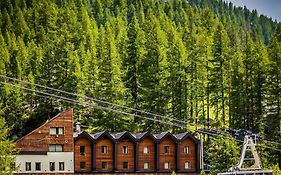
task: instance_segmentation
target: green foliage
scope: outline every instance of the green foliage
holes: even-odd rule
[[[220,172],[226,172],[230,167],[234,166],[238,163],[240,152],[240,150],[238,146],[236,141],[233,139],[232,140],[230,135],[222,135],[219,137],[211,137],[210,142],[206,151],[208,157],[206,161],[210,162],[211,168],[211,173],[215,175]]]
[[[68,1],[62,0],[26,1],[5,0],[0,7],[0,74],[18,78],[70,92],[102,99],[119,104],[173,117],[188,122],[202,124],[208,127],[245,129],[252,130],[269,139],[280,140],[280,80],[281,26],[265,16],[259,16],[256,10],[251,12],[246,8],[235,7],[222,1],[196,0],[183,1],[179,0],[164,1],[158,0],[145,1],[121,0]],[[149,131],[159,132],[168,131],[181,132],[183,129],[173,127],[100,109],[92,109],[23,90],[0,83],[0,91],[1,115],[10,127],[10,138],[17,139],[65,108],[73,107],[76,119],[91,131],[111,130],[112,132],[126,130],[134,132]],[[92,104],[117,109],[121,109],[98,101]],[[272,156],[273,165],[278,163],[278,156]],[[0,81],[14,83],[1,77]],[[157,120],[161,118],[155,116],[145,115]],[[14,84],[24,86],[24,82]],[[34,90],[34,86],[26,86]],[[74,98],[78,100],[86,100],[82,98]],[[126,112],[133,112],[127,108]],[[265,150],[267,155],[271,151]]]
[[[2,118],[0,118],[0,157],[0,174],[12,175],[13,174],[12,172],[16,169],[13,166],[15,160],[14,153],[15,155],[14,147],[14,143],[13,145],[12,141],[8,140],[8,129],[4,119]]]

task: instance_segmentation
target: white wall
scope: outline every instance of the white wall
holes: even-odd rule
[[[17,171],[17,173],[30,173],[49,172],[53,172],[51,173],[57,172],[64,173],[62,172],[67,172],[69,173],[74,172],[74,153],[72,152],[48,152],[47,155],[18,155],[16,158],[16,166],[18,166],[19,167]],[[41,171],[35,171],[35,162],[41,162]],[[31,162],[31,171],[25,171],[26,169],[25,164],[26,166],[26,162]],[[55,171],[50,171],[50,167],[49,166],[50,162],[55,162]],[[59,171],[59,162],[64,162],[64,171]]]

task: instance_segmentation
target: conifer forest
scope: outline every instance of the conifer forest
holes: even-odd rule
[[[196,128],[235,129],[242,129],[251,131],[266,139],[281,143],[281,24],[264,15],[260,15],[256,10],[251,11],[245,7],[238,7],[220,0],[51,0],[0,0],[0,122],[4,120],[9,130],[6,137],[13,141],[34,129],[63,110],[73,107],[76,121],[80,121],[83,127],[91,133],[106,130],[111,132],[128,131],[137,133],[144,131],[160,132],[169,131],[173,133],[189,131],[193,132]],[[7,79],[2,75],[81,95],[112,102],[105,104],[98,101],[89,101],[94,105],[102,106],[116,110],[121,110],[112,103],[149,112],[145,114],[127,109],[125,111],[157,120],[160,117],[149,115],[152,113],[167,116],[166,122],[170,117],[198,126],[188,125],[184,128],[162,124],[139,117],[134,117],[101,108],[90,108],[45,95],[36,93],[36,91],[61,95],[59,92],[41,89],[32,85]],[[260,147],[259,151],[264,167],[281,167],[281,152]],[[88,101],[81,97],[69,94],[64,96],[78,101]],[[219,154],[215,153],[209,156],[205,155],[206,163]],[[211,138],[205,136],[206,146]],[[29,91],[17,87],[24,87],[35,90]],[[278,144],[275,149],[281,149]]]

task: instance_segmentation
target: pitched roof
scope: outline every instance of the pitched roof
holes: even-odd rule
[[[153,134],[154,136],[157,140],[161,140],[165,135],[169,133],[170,132],[163,132],[161,133]]]
[[[156,140],[155,136],[148,132],[145,132],[136,134],[135,135],[136,140],[140,140],[146,137],[148,137],[152,138],[153,141],[157,141]]]
[[[191,138],[194,142],[198,142],[200,140],[197,139],[191,134],[187,132],[182,133],[176,134],[174,135],[177,140],[180,141],[187,138]]]
[[[54,117],[46,121],[45,122],[45,123],[41,125],[27,134],[15,141],[15,143],[17,143],[36,132],[40,129],[44,127],[48,124],[57,119],[61,117],[63,117],[63,115],[69,112],[71,113],[71,120],[73,117],[73,110],[72,108],[68,108],[68,109],[59,113]]]
[[[94,139],[91,134],[90,134],[85,131],[83,131],[76,134],[77,136],[74,138],[76,142],[77,140],[77,139],[81,138],[85,138],[91,141],[92,142],[94,142]]]
[[[122,131],[124,132],[112,133],[110,134],[114,137],[113,138],[118,140],[119,139],[126,133],[126,131]]]
[[[101,131],[103,132],[99,132],[94,134],[89,134],[92,136],[95,141],[96,141],[105,137],[108,137],[111,141],[115,141],[111,134],[110,134],[106,131]]]
[[[169,132],[161,132],[163,133],[155,134],[154,133],[154,137],[158,140],[156,141],[160,142],[164,139],[168,137],[169,137],[175,142],[177,142],[177,140],[174,135],[173,135]]]
[[[144,133],[139,133],[135,134],[136,139],[140,139],[145,136],[148,132],[142,132]]]
[[[101,131],[103,132],[93,133],[95,134],[90,134],[95,140],[99,138],[99,137],[105,133],[105,131]]]
[[[130,139],[135,142],[136,140],[136,138],[130,133],[126,131],[123,132],[115,133],[113,133],[111,134],[115,140],[120,140],[126,137],[126,136]]]

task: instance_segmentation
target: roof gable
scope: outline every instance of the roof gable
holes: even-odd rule
[[[182,141],[189,138],[195,142],[196,143],[200,141],[197,139],[191,134],[187,132],[183,133],[175,134],[175,138],[179,141]]]
[[[115,140],[118,141],[123,140],[125,138],[129,138],[131,141],[136,142],[136,140],[134,136],[128,132],[126,131],[122,132],[113,134],[111,135],[114,136]]]
[[[74,140],[75,142],[82,138],[84,138],[92,142],[94,142],[94,138],[89,134],[85,131],[83,131],[79,133],[78,134],[75,138]]]
[[[40,126],[21,138],[15,142],[16,146],[16,148],[20,150],[21,151],[48,151],[49,149],[48,145],[51,144],[58,144],[58,138],[59,140],[59,144],[65,145],[64,146],[64,151],[66,152],[73,151],[73,141],[74,143],[73,136],[73,112],[72,108],[62,112],[58,114],[54,117]],[[63,135],[51,135],[50,132],[50,128],[53,127],[62,127],[64,130]]]
[[[93,140],[97,141],[101,139],[107,138],[111,140],[113,143],[115,141],[111,134],[110,134],[106,131],[102,131],[104,132],[94,133],[96,134],[91,134],[91,136],[95,139]]]
[[[169,132],[161,132],[163,133],[155,134],[154,135],[159,143],[163,141],[164,139],[169,138],[175,143],[177,142],[177,139],[174,137],[176,136],[174,136]]]
[[[136,140],[139,141],[140,141],[145,138],[149,137],[150,138],[155,142],[156,142],[156,138],[150,133],[148,132],[144,132],[142,133],[136,134]]]

